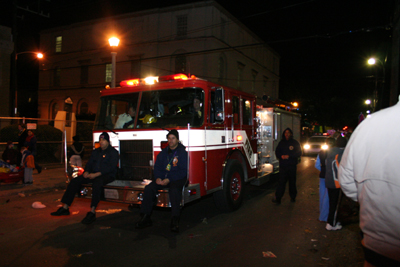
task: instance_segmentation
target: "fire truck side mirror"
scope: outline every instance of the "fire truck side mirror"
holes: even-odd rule
[[[213,102],[215,109],[215,121],[218,122],[223,122],[224,120],[225,115],[224,114],[224,92],[223,88],[217,88],[215,92],[215,97]]]

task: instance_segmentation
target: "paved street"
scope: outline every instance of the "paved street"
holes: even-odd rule
[[[277,176],[272,177],[270,182],[260,187],[247,185],[245,202],[239,210],[231,213],[222,213],[217,210],[211,196],[185,206],[181,220],[181,233],[176,235],[169,232],[170,211],[166,209],[156,209],[153,214],[153,226],[142,230],[135,230],[134,223],[139,217],[138,207],[129,210],[127,205],[122,204],[101,202],[98,208],[97,220],[93,225],[87,226],[80,223],[89,210],[90,200],[77,198],[71,208],[71,215],[66,217],[52,217],[49,213],[56,210],[63,193],[64,174],[62,168],[48,169],[34,176],[36,187],[25,191],[24,196],[18,193],[24,192],[24,187],[17,185],[0,185],[0,241],[2,266],[363,266],[363,255],[360,243],[358,217],[352,213],[353,203],[345,199],[342,203],[341,215],[344,226],[342,230],[335,232],[326,231],[324,223],[318,222],[318,171],[313,167],[315,162],[313,157],[303,157],[298,169],[298,197],[295,203],[291,203],[286,191],[281,206],[276,206],[270,202],[276,186]],[[42,209],[35,209],[30,206],[36,201],[40,201],[48,207]],[[277,258],[263,257],[263,252],[272,252]],[[46,187],[43,193],[37,188]],[[51,188],[51,183],[60,189]]]

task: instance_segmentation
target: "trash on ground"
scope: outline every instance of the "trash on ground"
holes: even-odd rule
[[[23,197],[25,197],[25,194],[23,193],[18,193],[18,196]]]
[[[325,260],[329,260],[329,258],[321,257],[321,259]]]
[[[32,208],[39,209],[46,208],[46,206],[40,202],[37,201],[32,204]]]
[[[83,256],[81,255],[86,255],[93,254],[93,252],[92,251],[88,251],[90,252],[86,252],[81,254],[75,254],[71,256],[75,257],[79,258]]]
[[[319,240],[315,239],[311,239],[311,242],[317,242]]]
[[[208,224],[207,218],[204,218],[202,221],[203,224]]]
[[[96,210],[96,212],[100,212],[110,214],[117,213],[122,211],[122,209],[110,209],[106,210]]]
[[[79,210],[77,211],[72,212],[72,215],[76,215],[79,214]]]
[[[261,252],[263,253],[263,257],[277,258],[277,256],[270,251],[266,251],[268,252]]]
[[[106,229],[110,229],[112,227],[107,226],[109,227],[105,226],[101,226],[103,227],[100,227],[100,229],[105,230]]]
[[[316,195],[316,193],[314,192],[312,192],[311,195]]]
[[[308,233],[312,233],[312,231],[308,229],[305,229],[305,232]]]

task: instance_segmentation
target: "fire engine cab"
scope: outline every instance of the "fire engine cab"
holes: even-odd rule
[[[101,131],[109,132],[111,145],[119,151],[120,159],[117,180],[104,186],[104,200],[134,204],[141,204],[144,186],[153,179],[153,168],[157,155],[167,144],[166,134],[168,130],[178,129],[181,143],[185,146],[188,153],[188,163],[187,184],[184,188],[182,205],[212,193],[216,204],[221,210],[228,211],[235,210],[241,205],[246,184],[260,185],[268,180],[270,175],[278,170],[279,166],[274,151],[281,138],[283,129],[289,127],[293,129],[295,139],[300,140],[300,115],[273,107],[256,106],[256,96],[251,94],[216,84],[196,77],[179,74],[175,75],[121,81],[120,87],[107,89],[102,91],[93,133],[93,138],[95,147]],[[170,207],[167,189],[158,193],[157,206]],[[91,187],[85,185],[81,192],[82,196],[91,197]]]

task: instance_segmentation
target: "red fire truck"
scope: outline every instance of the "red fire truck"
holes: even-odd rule
[[[104,187],[104,196],[106,200],[133,204],[141,204],[144,186],[153,178],[153,167],[157,155],[167,144],[166,134],[169,129],[178,129],[181,143],[185,146],[188,153],[188,182],[183,192],[183,204],[193,201],[209,194],[213,194],[216,204],[221,210],[228,211],[238,209],[242,202],[244,190],[247,183],[259,185],[267,181],[270,175],[278,170],[278,163],[274,151],[281,138],[283,129],[289,127],[293,129],[295,139],[300,140],[300,114],[271,107],[256,106],[256,97],[251,94],[223,86],[196,77],[180,74],[167,76],[121,81],[120,87],[102,90],[93,133],[95,146],[101,132],[106,131],[110,134],[111,145],[120,152],[118,179]],[[159,191],[157,205],[163,207],[170,207],[168,191]],[[81,192],[82,196],[91,196],[91,188],[86,185]],[[133,111],[134,119],[126,114]]]

